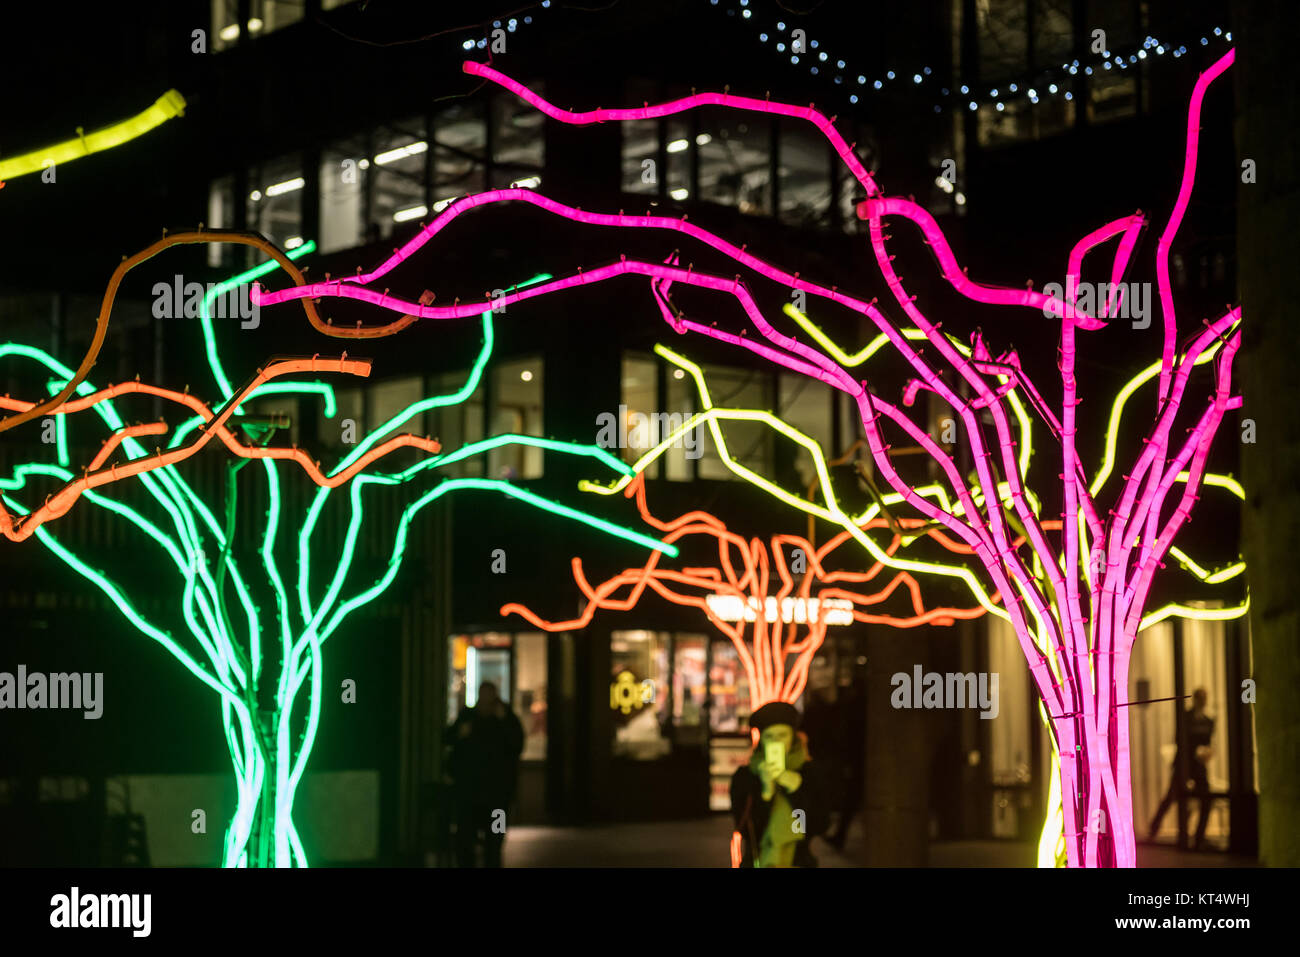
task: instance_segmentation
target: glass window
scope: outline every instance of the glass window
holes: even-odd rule
[[[673,688],[673,721],[675,729],[675,740],[680,744],[701,743],[705,740],[703,718],[708,693],[707,670],[707,640],[703,635],[675,635],[674,649]]]
[[[321,223],[319,245],[322,254],[358,246],[364,241],[365,203],[365,180],[371,168],[371,160],[367,157],[363,139],[358,138],[329,145],[322,151],[320,175],[320,209]]]
[[[492,435],[511,433],[539,437],[543,436],[542,393],[542,361],[539,356],[500,363],[492,372],[493,413],[492,418]],[[515,443],[497,447],[490,452],[489,471],[491,476],[510,479],[521,478],[526,479],[542,477],[543,472],[543,452],[539,447]]]
[[[657,363],[652,359],[629,355],[623,355],[622,367],[620,423],[618,437],[621,457],[630,465],[662,439],[660,426],[663,420],[658,414]],[[659,478],[661,465],[657,459],[646,468],[645,473],[648,478]]]
[[[1034,40],[1034,64],[1036,68],[1048,69],[1071,60],[1074,47],[1073,12],[1073,0],[1029,0],[1033,4]]]
[[[486,124],[483,102],[478,100],[456,104],[440,112],[435,119],[435,160],[434,213],[439,212],[446,203],[458,197],[483,190],[486,185]]]
[[[370,415],[372,428],[379,428],[425,396],[421,377],[414,376],[383,381],[372,385],[370,391]],[[392,435],[407,432],[418,435],[425,435],[423,414],[416,414],[394,428]]]
[[[399,224],[420,220],[430,214],[425,202],[425,170],[428,146],[424,121],[413,119],[378,129],[374,136],[374,154],[368,171],[373,178],[371,189],[371,234],[366,237],[369,242],[388,238]]]
[[[494,681],[503,700],[514,700],[510,677],[511,634],[489,632],[472,635],[457,635],[449,637],[450,653],[448,708],[448,723],[453,722],[462,710],[475,704],[479,687],[485,681]]]
[[[768,409],[772,407],[771,374],[765,370],[747,370],[721,366],[704,366],[704,378],[716,408]],[[720,426],[732,457],[760,474],[770,474],[774,431],[764,423],[725,420]],[[699,477],[711,479],[731,479],[736,477],[723,461],[712,443],[705,443],[699,450]]]
[[[1025,0],[976,0],[976,22],[979,41],[979,75],[982,80],[997,81],[1007,77],[1015,77],[1025,72],[1028,66],[1028,34],[1027,5]]]
[[[247,204],[247,221],[250,229],[260,232],[282,249],[291,249],[301,244],[302,202],[305,181],[299,159],[295,156],[269,162],[253,169],[250,175],[250,192]]]
[[[747,675],[735,646],[728,641],[714,641],[709,686],[713,706],[710,712],[710,730],[715,733],[740,733],[747,729],[750,712],[750,692]]]
[[[345,454],[365,437],[365,420],[364,411],[365,392],[361,387],[335,388],[336,412],[332,419],[325,417],[323,399],[317,400],[319,410],[318,435],[326,447],[338,450]]]
[[[770,169],[771,125],[769,121],[743,112],[718,107],[702,109],[699,115],[700,133],[697,137],[700,199],[738,208],[741,212],[755,214],[771,214]]]
[[[543,760],[547,752],[547,636],[541,633],[523,633],[515,635],[516,686],[514,690],[513,707],[524,728],[525,741],[522,756],[523,760]]]
[[[1186,706],[1180,701],[1163,701],[1130,708],[1130,757],[1134,790],[1133,811],[1136,826],[1145,829],[1150,823],[1168,787],[1171,768],[1177,749],[1177,708]],[[1144,629],[1134,644],[1130,666],[1129,701],[1134,702],[1173,697],[1176,693],[1174,658],[1174,623],[1165,620]],[[1165,816],[1158,837],[1168,839],[1176,838],[1178,817],[1177,808]]]
[[[779,379],[780,396],[779,415],[788,424],[801,431],[820,444],[824,455],[829,459],[831,432],[831,397],[822,384],[805,376],[782,374]],[[798,473],[802,489],[813,483],[817,478],[812,455],[801,445],[789,443],[794,454],[794,466]]]
[[[655,120],[635,120],[619,124],[622,135],[622,149],[623,191],[630,193],[659,194],[658,151],[658,139],[659,122]]]
[[[703,453],[703,443],[712,442],[707,434],[708,426],[704,425],[684,434],[679,447],[677,443],[664,455],[666,478],[676,481],[691,481],[694,477],[694,465]],[[682,423],[688,420],[697,410],[697,392],[694,380],[683,370],[674,366],[667,379],[667,407],[670,413],[680,415]]]
[[[1112,65],[1110,69],[1095,69],[1087,79],[1088,93],[1087,115],[1091,122],[1102,122],[1136,114],[1139,110],[1137,99],[1137,77],[1135,67],[1123,71]],[[1132,49],[1139,41],[1138,7],[1130,0],[1089,0],[1089,23],[1105,30],[1107,48],[1112,51]]]
[[[211,0],[211,48],[215,53],[234,45],[239,38],[240,30],[238,19],[238,0]]]
[[[467,401],[440,407],[425,414],[429,433],[441,443],[444,454],[454,452],[466,445],[484,439],[484,390],[481,384]],[[464,388],[468,379],[468,372],[451,372],[430,376],[431,386],[430,395],[450,395]],[[484,473],[483,456],[472,456],[445,467],[444,473],[456,477],[481,477]]]
[[[256,38],[303,19],[303,0],[250,0],[249,19],[246,24],[249,37]],[[240,25],[238,21],[238,0],[211,0],[213,36],[211,40],[213,52],[229,48],[237,43],[240,35]]]
[[[497,171],[499,182],[493,185],[506,186],[518,181],[531,182],[542,169],[544,158],[544,114],[512,94],[501,93],[494,96],[491,105],[493,124],[492,162]],[[528,84],[539,94],[543,92],[539,83]]]
[[[691,165],[692,157],[702,145],[710,142],[711,136],[706,133],[698,133],[694,139],[694,152],[692,148],[690,120],[684,117],[669,117],[665,122],[666,140],[667,168],[665,174],[667,179],[666,186],[667,195],[678,202],[689,198],[691,175]]]
[[[236,222],[234,199],[233,177],[227,176],[214,181],[210,186],[208,211],[206,225],[213,229],[233,229]],[[217,267],[226,265],[232,260],[228,252],[234,247],[225,243],[209,243],[207,247],[208,266]]]
[[[782,118],[779,129],[779,218],[784,222],[803,227],[826,227],[829,223],[831,201],[830,158],[832,153],[824,136],[808,123],[792,119]]]
[[[611,665],[610,704],[615,726],[614,755],[640,760],[652,760],[668,753],[672,748],[663,731],[667,720],[668,642],[665,633],[636,630],[611,632]]]

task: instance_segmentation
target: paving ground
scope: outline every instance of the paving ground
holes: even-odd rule
[[[580,827],[517,827],[510,829],[503,858],[507,867],[727,867],[731,826],[728,817],[723,815],[695,820]],[[944,867],[1032,867],[1035,859],[1031,845],[997,841],[936,842],[931,848],[930,865]],[[1221,854],[1181,852],[1172,847],[1143,845],[1138,848],[1139,867],[1207,867],[1252,866],[1255,861]],[[818,840],[813,847],[822,867],[855,867],[862,858],[863,834],[855,827],[842,854]]]

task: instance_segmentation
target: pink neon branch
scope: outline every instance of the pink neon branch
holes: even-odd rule
[[[702,94],[658,106],[582,112],[562,111],[491,67],[466,63],[466,72],[494,81],[558,121],[577,125],[661,117],[710,104],[810,120],[827,138],[867,192],[858,214],[867,221],[871,255],[899,306],[943,364],[969,386],[970,397],[959,392],[872,301],[865,301],[803,279],[680,219],[588,213],[522,189],[496,190],[458,200],[378,268],[354,278],[253,294],[263,306],[305,297],[338,296],[423,318],[449,319],[629,274],[646,277],[665,321],[678,333],[702,335],[737,346],[854,397],[873,461],[888,485],[925,520],[941,524],[979,560],[1004,601],[1040,697],[1048,709],[1060,761],[1067,854],[1071,865],[1134,864],[1134,850],[1127,726],[1117,709],[1126,702],[1129,654],[1155,570],[1195,505],[1215,431],[1240,400],[1230,394],[1231,363],[1239,344],[1239,309],[1207,324],[1182,353],[1175,350],[1176,323],[1166,261],[1194,183],[1201,106],[1207,86],[1232,63],[1231,51],[1198,79],[1189,107],[1183,178],[1177,204],[1156,250],[1163,328],[1158,410],[1142,449],[1103,522],[1076,449],[1082,399],[1075,373],[1082,333],[1105,327],[1122,304],[1120,286],[1145,221],[1139,213],[1114,219],[1078,240],[1067,257],[1065,297],[981,284],[967,278],[936,220],[911,200],[884,196],[830,121],[813,109],[720,94]],[[830,300],[868,318],[916,374],[903,389],[903,405],[910,405],[920,388],[932,391],[951,407],[965,429],[976,479],[973,489],[951,456],[921,426],[824,353],[778,331],[764,318],[744,282],[681,268],[675,255],[662,262],[620,261],[481,302],[436,306],[404,302],[368,288],[470,209],[501,202],[523,202],[585,225],[675,231],[705,244],[770,281]],[[1014,352],[994,358],[977,335],[970,357],[956,349],[903,285],[887,247],[885,217],[902,218],[920,229],[945,279],[968,301],[1032,309],[1059,320],[1062,401],[1058,414],[1029,379]],[[1060,444],[1060,521],[1044,521],[1030,503],[1005,402],[1017,390],[1025,395]],[[895,468],[879,421],[882,416],[930,456],[961,506],[947,509],[918,494]],[[671,287],[678,282],[735,298],[759,337],[739,335],[685,316],[671,304]],[[1219,347],[1214,394],[1176,454],[1168,455],[1170,436],[1198,358]],[[1089,316],[1076,297],[1085,258],[1096,246],[1118,239],[1110,269],[1111,293]],[[780,646],[781,625],[758,629],[751,668],[770,668],[769,649]],[[744,583],[766,591],[771,568],[765,558],[748,555]],[[1189,476],[1179,501],[1162,525],[1163,504],[1184,470]],[[719,559],[732,588],[738,580],[729,547]],[[780,559],[775,567],[784,595],[791,586]],[[993,442],[987,444],[980,419],[992,415]],[[1097,817],[1110,814],[1104,841]],[[1036,573],[1019,552],[1028,547]],[[1092,575],[1082,576],[1085,550]]]

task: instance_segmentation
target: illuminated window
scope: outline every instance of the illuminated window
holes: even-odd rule
[[[425,202],[426,169],[428,144],[424,122],[420,120],[408,120],[377,129],[372,137],[373,151],[368,172],[374,180],[370,185],[370,225],[366,240],[375,241],[388,238],[400,224],[428,220],[430,213]]]
[[[484,387],[480,384],[479,388],[464,402],[444,406],[429,411],[425,417],[429,434],[439,441],[445,454],[457,451],[466,445],[484,439]],[[431,375],[428,395],[450,395],[462,389],[468,380],[468,372],[453,372]],[[440,473],[455,477],[482,477],[484,473],[484,456],[471,456],[440,469]]]
[[[599,434],[602,444],[607,444],[628,463],[633,463],[648,450],[675,433],[696,412],[695,382],[676,366],[665,366],[663,359],[640,353],[626,353],[622,361],[620,419],[613,430]],[[648,478],[664,477],[676,481],[690,481],[694,476],[694,463],[701,453],[701,443],[708,441],[705,426],[679,436],[663,454],[645,469]],[[667,387],[661,385],[661,375]]]
[[[324,414],[324,402],[314,398],[320,411],[317,425],[318,435],[323,445],[344,455],[358,442],[365,438],[365,391],[360,387],[335,387],[336,411],[334,418],[326,418]]]
[[[611,632],[610,704],[615,726],[614,755],[640,760],[654,760],[671,751],[671,744],[664,732],[667,725],[668,637],[666,633],[636,630]]]
[[[370,387],[370,428],[379,428],[425,396],[422,379],[416,376],[379,381]],[[392,434],[408,433],[424,435],[423,414],[415,414],[396,427]]]
[[[305,182],[298,157],[288,157],[268,162],[250,171],[249,182],[249,194],[246,198],[247,222],[250,229],[260,232],[282,249],[293,249],[302,242],[302,208]]]
[[[617,454],[625,461],[632,464],[663,438],[657,425],[664,420],[655,416],[662,411],[658,399],[658,363],[652,358],[624,355],[622,365],[620,422],[617,430],[618,448]],[[644,470],[647,478],[658,478],[660,474],[660,461],[656,460]]]
[[[440,112],[435,119],[435,154],[434,213],[439,212],[442,204],[460,196],[486,189],[487,129],[483,103],[480,99],[456,104]]]
[[[364,240],[365,206],[365,184],[373,167],[372,160],[367,154],[364,139],[360,137],[332,144],[322,150],[320,174],[320,235],[318,243],[322,254],[359,246]]]
[[[512,702],[514,711],[524,726],[524,742],[523,760],[543,760],[547,752],[547,635],[540,633],[522,633],[516,635],[514,641],[516,679]]]
[[[715,407],[770,410],[772,406],[772,374],[766,370],[749,370],[720,366],[703,366],[704,376]],[[723,421],[720,426],[728,448],[733,458],[762,475],[770,475],[773,456],[774,431],[768,426],[759,422]],[[732,480],[738,476],[723,462],[712,440],[702,438],[698,450],[698,474],[699,478]]]
[[[806,434],[820,445],[824,454],[828,459],[834,456],[831,448],[832,396],[820,383],[805,376],[782,374],[779,379],[779,415],[785,422]],[[780,447],[787,453],[793,455],[793,466],[798,475],[800,491],[814,482],[816,477],[813,457],[803,446],[783,440]]]
[[[825,227],[829,225],[831,205],[831,152],[824,136],[807,122],[783,118],[779,128],[779,217],[783,222],[802,227]]]
[[[982,147],[1052,135],[1072,126],[1075,121],[1076,91],[1069,74],[1055,76],[1054,89],[1039,89],[1037,105],[1022,96],[1003,95],[1002,109],[998,109],[997,97],[990,101],[986,94],[1035,72],[1048,69],[1059,75],[1061,64],[1073,61],[1074,53],[1073,0],[978,0],[976,25],[979,41],[979,73],[981,84],[977,120],[977,138]]]
[[[212,26],[211,49],[215,52],[230,48],[239,42],[241,31],[246,31],[247,36],[254,39],[299,21],[303,16],[303,0],[249,0],[249,18],[245,24],[240,25],[238,13],[239,0],[211,0]]]
[[[677,634],[674,639],[674,665],[672,678],[674,739],[679,744],[699,744],[705,742],[704,716],[708,694],[707,657],[707,640],[704,636]]]
[[[518,185],[534,188],[539,187],[544,155],[543,123],[545,118],[541,112],[512,94],[496,94],[490,104],[492,119],[492,141],[493,187],[502,188]],[[530,83],[530,87],[541,94],[539,87]]]
[[[236,222],[233,176],[225,176],[211,183],[209,194],[208,212],[205,223],[208,228],[217,229],[233,229]],[[211,243],[207,245],[208,265],[214,267],[226,266],[231,262],[230,251],[233,247],[229,244]]]
[[[448,722],[453,722],[464,708],[474,706],[482,683],[486,681],[495,683],[502,701],[514,702],[511,664],[513,640],[509,633],[485,632],[487,633],[454,635],[449,638],[450,652],[448,707]]]
[[[492,371],[492,435],[514,434],[543,437],[542,398],[542,361],[539,356],[499,363]],[[493,449],[489,454],[489,478],[528,479],[541,477],[543,473],[543,451],[535,445],[507,444]]]
[[[747,675],[734,645],[729,641],[715,641],[712,650],[712,662],[709,677],[709,687],[712,698],[712,707],[710,713],[710,730],[715,733],[741,733],[748,727],[750,692]]]
[[[659,120],[635,120],[619,124],[622,140],[622,188],[624,192],[659,195]]]
[[[743,112],[716,107],[702,109],[699,114],[698,159],[699,199],[738,208],[743,213],[763,215],[771,213],[771,124],[769,120]]]

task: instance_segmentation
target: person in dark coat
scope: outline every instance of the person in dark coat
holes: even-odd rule
[[[824,832],[829,820],[828,786],[821,768],[813,761],[808,751],[806,736],[797,731],[800,713],[792,705],[780,701],[766,703],[751,715],[750,726],[761,733],[747,766],[736,769],[730,788],[732,814],[741,843],[741,867],[816,867],[817,862],[810,849],[810,839]],[[768,746],[778,742],[785,748],[784,771],[768,759]]]
[[[515,797],[518,764],[524,741],[522,724],[510,708],[501,701],[496,686],[489,681],[480,686],[477,704],[462,711],[448,732],[451,748],[447,770],[452,781],[454,812],[456,823],[456,849],[457,867],[476,867],[479,846],[483,847],[483,866],[500,868],[507,812]]]
[[[1199,817],[1193,848],[1201,851],[1204,847],[1206,830],[1211,803],[1211,794],[1208,778],[1207,764],[1212,752],[1211,745],[1215,722],[1206,712],[1208,693],[1200,687],[1193,693],[1193,705],[1186,712],[1188,753],[1180,746],[1174,758],[1169,787],[1150,825],[1148,840],[1154,842],[1166,813],[1181,793],[1189,792],[1199,799]],[[1180,805],[1180,828],[1185,832],[1187,823],[1185,806]],[[1181,778],[1185,768],[1187,779]],[[1187,789],[1188,780],[1193,785]]]

